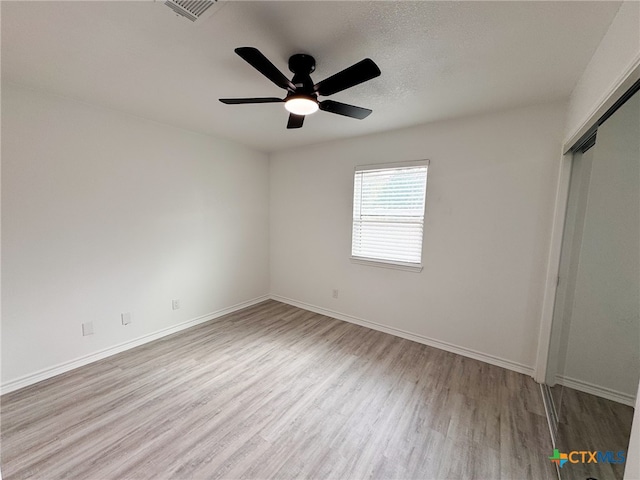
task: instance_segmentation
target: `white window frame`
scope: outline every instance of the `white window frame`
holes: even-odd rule
[[[428,180],[428,168],[430,164],[429,159],[414,161],[390,163],[366,165],[356,166],[354,170],[351,212],[352,213],[351,222],[351,229],[352,233],[351,244],[351,249],[352,253],[350,257],[351,262],[357,264],[416,272],[421,272],[423,268],[422,259],[424,247],[424,222],[426,207],[426,195]],[[411,263],[393,260],[387,260],[356,256],[353,255],[353,246],[354,238],[353,233],[354,229],[353,214],[354,207],[355,184],[356,174],[361,171],[370,171],[396,168],[417,167],[423,167],[427,166],[427,179],[425,183],[425,201],[423,213],[423,228],[421,242],[420,263]]]

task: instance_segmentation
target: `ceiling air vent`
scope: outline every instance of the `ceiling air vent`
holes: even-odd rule
[[[207,10],[217,2],[217,0],[166,0],[164,4],[168,6],[176,13],[194,22],[199,19],[206,17],[205,12],[211,13],[211,11],[207,12]]]

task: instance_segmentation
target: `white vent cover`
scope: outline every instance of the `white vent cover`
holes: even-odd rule
[[[166,0],[164,4],[168,6],[178,14],[194,22],[199,19],[206,17],[205,12],[209,14],[213,11],[206,11],[218,1],[216,0]]]

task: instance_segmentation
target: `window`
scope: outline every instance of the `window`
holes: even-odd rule
[[[422,268],[421,261],[428,161],[356,167],[354,183],[352,259],[357,262],[373,262],[418,271]]]

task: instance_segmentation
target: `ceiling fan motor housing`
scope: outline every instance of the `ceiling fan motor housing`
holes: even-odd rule
[[[316,62],[313,56],[305,54],[295,54],[290,57],[288,64],[290,71],[294,73],[294,76],[292,82],[296,87],[296,94],[312,95],[314,84],[310,77],[310,74],[315,71]]]

